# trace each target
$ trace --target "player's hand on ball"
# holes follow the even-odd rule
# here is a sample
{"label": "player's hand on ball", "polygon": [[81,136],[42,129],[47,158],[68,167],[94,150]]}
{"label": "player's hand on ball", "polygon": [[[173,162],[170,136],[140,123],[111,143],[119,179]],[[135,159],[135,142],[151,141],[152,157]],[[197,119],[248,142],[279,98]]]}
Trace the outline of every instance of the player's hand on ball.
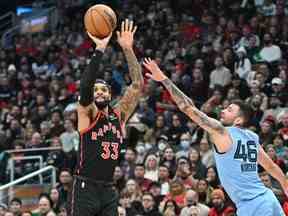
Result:
{"label": "player's hand on ball", "polygon": [[121,24],[121,29],[120,33],[119,31],[115,32],[117,33],[117,40],[120,46],[124,49],[132,49],[133,47],[134,35],[137,29],[137,26],[134,26],[134,25],[133,21],[129,21],[127,18],[124,22],[123,20]]}
{"label": "player's hand on ball", "polygon": [[96,44],[96,49],[104,51],[106,48],[109,42],[112,35],[112,32],[109,34],[110,35],[102,39],[100,39],[92,35],[87,31],[88,36],[90,37],[92,41]]}
{"label": "player's hand on ball", "polygon": [[160,81],[158,82],[165,80],[167,77],[165,75],[160,69],[155,61],[150,59],[151,58],[145,58],[143,64],[147,70],[148,70],[152,73],[146,73],[145,75],[150,78],[156,81]]}

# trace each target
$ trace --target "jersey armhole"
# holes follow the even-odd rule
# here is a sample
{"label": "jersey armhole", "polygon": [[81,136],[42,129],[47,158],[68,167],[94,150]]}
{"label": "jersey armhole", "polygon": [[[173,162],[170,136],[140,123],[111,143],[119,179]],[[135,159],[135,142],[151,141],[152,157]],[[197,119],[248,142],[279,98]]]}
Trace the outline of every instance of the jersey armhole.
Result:
{"label": "jersey armhole", "polygon": [[216,153],[222,155],[223,155],[227,152],[220,152],[217,148],[217,147],[213,142],[213,146],[214,148]]}
{"label": "jersey armhole", "polygon": [[94,121],[86,128],[79,131],[78,131],[81,137],[83,135],[94,127],[98,121],[100,116],[99,111],[96,115],[96,117]]}
{"label": "jersey armhole", "polygon": [[121,116],[121,111],[118,109],[114,107],[112,109],[113,112],[117,117],[120,123],[120,126],[122,134],[125,138],[126,135],[125,128],[125,120],[124,122]]}
{"label": "jersey armhole", "polygon": [[217,146],[213,143],[209,134],[207,134],[207,140],[211,147],[212,146],[214,148],[216,153],[219,154],[224,154],[227,152],[220,152],[217,148]]}

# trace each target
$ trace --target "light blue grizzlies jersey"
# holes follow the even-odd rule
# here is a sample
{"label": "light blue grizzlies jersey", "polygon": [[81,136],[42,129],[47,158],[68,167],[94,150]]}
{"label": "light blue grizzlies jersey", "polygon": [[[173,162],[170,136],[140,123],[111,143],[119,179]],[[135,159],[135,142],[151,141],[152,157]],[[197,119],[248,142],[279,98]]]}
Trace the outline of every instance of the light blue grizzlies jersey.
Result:
{"label": "light blue grizzlies jersey", "polygon": [[268,190],[261,181],[258,175],[257,159],[259,147],[259,140],[258,135],[249,130],[239,128],[235,127],[226,127],[233,141],[232,147],[225,154],[218,153],[214,147],[216,165],[221,183],[232,200],[236,204],[242,201],[250,200],[266,192]]}

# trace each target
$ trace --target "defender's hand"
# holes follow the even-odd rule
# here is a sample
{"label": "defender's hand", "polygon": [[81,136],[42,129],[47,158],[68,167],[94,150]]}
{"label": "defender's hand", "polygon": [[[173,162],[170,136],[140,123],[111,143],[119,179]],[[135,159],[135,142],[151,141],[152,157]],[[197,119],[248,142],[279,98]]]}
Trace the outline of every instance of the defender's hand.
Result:
{"label": "defender's hand", "polygon": [[145,58],[143,64],[144,65],[146,69],[147,69],[152,73],[146,73],[145,75],[150,78],[156,81],[160,82],[168,78],[165,75],[160,69],[154,60],[152,60],[149,58]]}
{"label": "defender's hand", "polygon": [[92,41],[96,44],[96,49],[99,50],[103,51],[103,53],[106,48],[109,42],[112,35],[112,32],[109,34],[110,35],[102,39],[100,39],[92,35],[87,31],[88,36],[90,37]]}
{"label": "defender's hand", "polygon": [[117,40],[119,44],[122,48],[123,49],[132,49],[133,47],[134,35],[137,29],[137,26],[134,26],[133,21],[129,21],[127,18],[124,23],[124,21],[122,21],[121,26],[121,32],[118,31],[116,32],[117,36]]}

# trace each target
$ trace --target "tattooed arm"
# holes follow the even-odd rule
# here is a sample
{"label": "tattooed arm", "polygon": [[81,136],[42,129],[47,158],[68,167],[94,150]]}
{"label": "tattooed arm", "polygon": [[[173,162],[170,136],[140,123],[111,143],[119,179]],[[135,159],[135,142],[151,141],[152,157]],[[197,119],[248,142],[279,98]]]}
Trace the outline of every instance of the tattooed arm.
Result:
{"label": "tattooed arm", "polygon": [[220,122],[215,119],[209,117],[204,113],[197,108],[191,99],[184,94],[170,79],[167,78],[162,81],[163,86],[164,85],[171,95],[173,99],[176,103],[180,110],[190,117],[192,120],[209,133],[215,133],[224,134],[225,128]]}
{"label": "tattooed arm", "polygon": [[226,152],[230,148],[231,144],[231,139],[228,132],[222,124],[217,120],[209,117],[204,113],[197,108],[191,99],[184,94],[171,80],[169,80],[159,68],[155,62],[149,59],[146,59],[144,65],[151,73],[146,75],[153,79],[162,83],[169,92],[179,108],[183,112],[192,120],[202,128],[207,131],[217,147],[217,151]]}
{"label": "tattooed arm", "polygon": [[133,50],[133,40],[134,34],[137,28],[136,26],[133,26],[133,21],[124,20],[126,21],[121,23],[121,33],[117,31],[118,42],[122,48],[128,64],[129,72],[130,77],[132,81],[131,85],[127,88],[125,93],[117,105],[117,107],[121,114],[121,121],[126,122],[131,115],[135,109],[139,101],[144,81],[140,64],[138,62]]}

